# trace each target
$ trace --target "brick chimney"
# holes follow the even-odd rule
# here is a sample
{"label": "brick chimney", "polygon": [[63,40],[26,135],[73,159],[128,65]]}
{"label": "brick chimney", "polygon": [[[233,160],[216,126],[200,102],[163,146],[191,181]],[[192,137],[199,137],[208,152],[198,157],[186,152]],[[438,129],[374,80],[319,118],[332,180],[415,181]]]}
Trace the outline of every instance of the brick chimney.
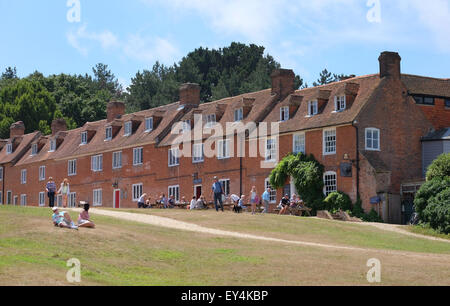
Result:
{"label": "brick chimney", "polygon": [[20,122],[13,123],[10,128],[10,138],[19,137],[24,135],[25,131],[25,126],[23,122],[22,121],[18,121]]}
{"label": "brick chimney", "polygon": [[200,104],[200,92],[201,88],[198,84],[190,83],[186,83],[182,85],[181,86],[179,90],[180,100],[180,105],[184,105],[197,106]]}
{"label": "brick chimney", "polygon": [[112,101],[108,103],[107,108],[107,121],[108,123],[120,118],[125,114],[125,105],[123,102],[117,101]]}
{"label": "brick chimney", "polygon": [[67,124],[65,120],[66,119],[61,118],[60,119],[56,119],[52,121],[51,128],[52,132],[52,136],[54,136],[59,132],[63,131],[67,131]]}
{"label": "brick chimney", "polygon": [[399,54],[395,52],[386,52],[388,51],[381,53],[380,58],[379,56],[380,68],[380,78],[389,77],[395,79],[400,79],[401,75],[401,58]]}
{"label": "brick chimney", "polygon": [[284,100],[288,95],[294,93],[294,85],[295,75],[293,70],[287,69],[278,69],[273,71],[271,75],[272,83],[272,94],[278,95],[280,100]]}

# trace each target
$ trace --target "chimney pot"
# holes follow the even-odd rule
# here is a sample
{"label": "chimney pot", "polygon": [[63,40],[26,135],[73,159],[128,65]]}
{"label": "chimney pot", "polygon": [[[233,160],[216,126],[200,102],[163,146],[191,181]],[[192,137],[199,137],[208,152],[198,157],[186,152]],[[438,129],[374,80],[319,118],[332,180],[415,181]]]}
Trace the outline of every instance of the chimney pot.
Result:
{"label": "chimney pot", "polygon": [[389,77],[393,78],[394,79],[400,79],[401,75],[401,58],[399,54],[395,52],[391,52],[385,51],[387,52],[382,52],[379,58],[380,68],[380,78]]}
{"label": "chimney pot", "polygon": [[120,119],[124,114],[125,116],[125,105],[123,102],[119,101],[112,101],[108,103],[107,108],[107,121],[108,123],[113,121],[116,119]]}
{"label": "chimney pot", "polygon": [[13,123],[10,128],[10,138],[19,137],[24,135],[25,131],[25,126],[23,122],[22,121],[18,121],[20,122]]}
{"label": "chimney pot", "polygon": [[278,95],[280,100],[284,100],[288,95],[294,93],[294,87],[295,75],[293,70],[287,69],[278,69],[273,71],[271,75],[272,83],[272,94]]}
{"label": "chimney pot", "polygon": [[67,131],[67,124],[65,120],[66,119],[60,118],[52,121],[51,129],[52,131],[52,136],[54,136],[59,132],[63,131]]}
{"label": "chimney pot", "polygon": [[180,105],[185,105],[198,106],[200,103],[200,93],[201,89],[199,85],[194,83],[186,83],[182,85],[181,86],[179,90],[180,100]]}

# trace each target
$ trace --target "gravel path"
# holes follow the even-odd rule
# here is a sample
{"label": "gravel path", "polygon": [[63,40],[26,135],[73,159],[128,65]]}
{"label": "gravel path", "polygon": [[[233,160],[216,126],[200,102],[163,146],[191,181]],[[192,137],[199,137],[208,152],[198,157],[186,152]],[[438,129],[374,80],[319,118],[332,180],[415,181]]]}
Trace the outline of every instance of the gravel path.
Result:
{"label": "gravel path", "polygon": [[[430,258],[430,256],[443,257],[441,256],[448,257],[448,255],[431,254],[427,254],[397,251],[372,249],[355,247],[351,247],[336,245],[299,241],[294,241],[261,236],[215,229],[205,227],[194,224],[157,216],[144,214],[132,213],[115,211],[96,209],[91,209],[90,214],[105,216],[130,221],[148,224],[150,225],[180,230],[200,233],[219,236],[232,237],[242,239],[249,239],[272,242],[283,243],[294,245],[332,249],[365,252],[375,252],[388,254]],[[69,209],[72,211],[80,212],[80,209]]]}

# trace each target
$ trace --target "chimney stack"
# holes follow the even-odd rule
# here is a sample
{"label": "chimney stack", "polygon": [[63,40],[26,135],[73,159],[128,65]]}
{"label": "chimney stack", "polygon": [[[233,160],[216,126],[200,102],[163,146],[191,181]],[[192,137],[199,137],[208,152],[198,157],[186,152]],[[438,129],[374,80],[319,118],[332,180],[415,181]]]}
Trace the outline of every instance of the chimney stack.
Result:
{"label": "chimney stack", "polygon": [[112,101],[108,103],[107,108],[107,121],[108,123],[113,121],[116,119],[120,119],[125,113],[125,105],[123,102],[117,101]]}
{"label": "chimney stack", "polygon": [[380,58],[379,56],[380,68],[380,78],[389,77],[395,79],[400,79],[401,75],[401,58],[399,54],[395,52],[386,52],[388,51],[381,53]]}
{"label": "chimney stack", "polygon": [[184,105],[197,106],[200,104],[200,92],[201,88],[198,84],[190,83],[186,83],[182,85],[181,86],[179,90],[180,100],[180,105]]}
{"label": "chimney stack", "polygon": [[288,95],[294,93],[294,85],[295,75],[293,70],[287,69],[278,69],[273,71],[271,75],[272,83],[272,94],[278,95],[280,100],[284,100]]}
{"label": "chimney stack", "polygon": [[60,118],[52,121],[51,128],[52,132],[52,136],[54,136],[59,132],[63,131],[67,131],[67,124],[65,120],[66,119]]}
{"label": "chimney stack", "polygon": [[24,135],[25,133],[25,126],[23,122],[22,121],[18,121],[20,122],[13,123],[10,128],[10,138],[19,137]]}

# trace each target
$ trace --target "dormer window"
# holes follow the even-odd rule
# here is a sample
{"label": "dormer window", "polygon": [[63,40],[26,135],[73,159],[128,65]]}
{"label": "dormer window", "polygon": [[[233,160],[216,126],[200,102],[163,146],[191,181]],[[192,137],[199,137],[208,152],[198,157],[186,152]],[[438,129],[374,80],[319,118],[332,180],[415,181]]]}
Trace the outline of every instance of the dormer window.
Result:
{"label": "dormer window", "polygon": [[86,145],[88,141],[88,132],[82,132],[81,135],[81,145]]}
{"label": "dormer window", "polygon": [[239,108],[234,111],[234,120],[235,122],[239,122],[243,120],[243,108]]}
{"label": "dormer window", "polygon": [[149,132],[153,130],[153,117],[149,117],[151,118],[146,118],[145,121],[145,132]]}
{"label": "dormer window", "polygon": [[344,111],[346,108],[346,97],[344,96],[335,96],[335,111],[338,112]]}
{"label": "dormer window", "polygon": [[8,154],[12,154],[13,150],[13,147],[11,143],[10,143],[6,145],[6,153]]}
{"label": "dormer window", "polygon": [[192,131],[191,130],[191,120],[185,120],[183,123],[183,133],[186,132]]}
{"label": "dormer window", "polygon": [[216,116],[215,114],[211,114],[206,116],[206,127],[209,128],[213,127],[216,123]]}
{"label": "dormer window", "polygon": [[317,100],[315,101],[309,101],[308,104],[308,116],[313,116],[318,114],[318,102]]}
{"label": "dormer window", "polygon": [[105,139],[105,141],[109,141],[112,140],[112,127],[110,126],[106,128]]}
{"label": "dormer window", "polygon": [[288,121],[290,119],[289,108],[289,107],[285,106],[287,107],[281,107],[280,110],[280,121],[283,122]]}
{"label": "dormer window", "polygon": [[57,140],[54,139],[50,140],[50,148],[49,152],[55,152],[56,150],[56,141]]}
{"label": "dormer window", "polygon": [[32,146],[31,155],[33,156],[37,155],[38,151],[38,145],[36,144],[32,144]]}
{"label": "dormer window", "polygon": [[125,123],[124,128],[124,136],[130,136],[132,133],[132,123],[133,122],[129,121]]}

